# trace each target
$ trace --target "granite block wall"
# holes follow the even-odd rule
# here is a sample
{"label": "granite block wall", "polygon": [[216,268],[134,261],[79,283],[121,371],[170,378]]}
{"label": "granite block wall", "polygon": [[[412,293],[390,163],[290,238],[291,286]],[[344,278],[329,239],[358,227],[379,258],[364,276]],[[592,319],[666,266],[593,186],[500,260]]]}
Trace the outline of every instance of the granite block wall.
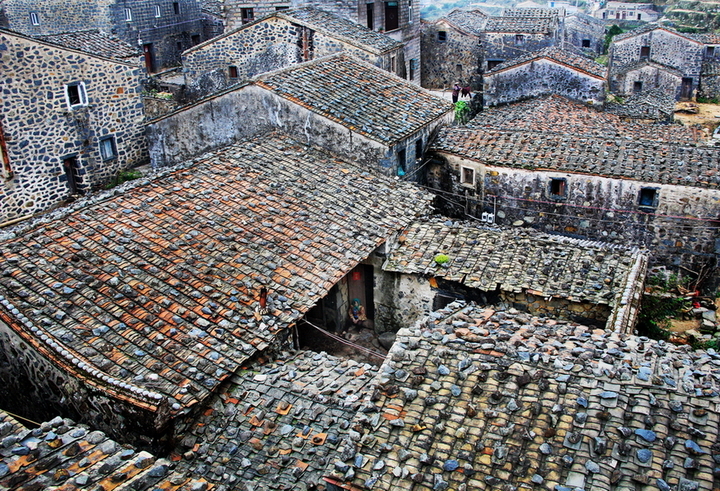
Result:
{"label": "granite block wall", "polygon": [[[450,88],[459,80],[463,85],[468,84],[475,89],[479,89],[481,85],[480,69],[483,57],[479,37],[463,33],[455,29],[449,24],[438,23],[424,25],[422,32],[422,85],[427,88],[434,89]],[[445,40],[441,41],[438,33],[441,31],[445,33]]]}
{"label": "granite block wall", "polygon": [[605,81],[598,78],[545,59],[539,59],[534,61],[496,72],[486,73],[484,80],[484,102],[488,107],[512,102],[528,98],[551,94],[561,95],[582,102],[591,101],[601,105],[605,97]]}
{"label": "granite block wall", "polygon": [[565,28],[563,36],[564,41],[590,55],[598,55],[602,53],[604,45],[605,27],[603,23],[595,19],[584,16],[576,16],[570,16],[565,19]]}
{"label": "granite block wall", "polygon": [[709,99],[720,98],[720,63],[714,60],[707,60],[703,63],[702,68],[700,83],[697,94],[700,97],[704,97]]}
{"label": "granite block wall", "polygon": [[[143,132],[143,107],[140,92],[140,70],[138,66],[94,57],[80,52],[66,50],[32,40],[23,36],[0,32],[0,73],[4,74],[0,86],[3,95],[1,121],[14,178],[0,181],[0,223],[10,219],[40,212],[63,201],[72,193],[63,165],[63,159],[76,157],[79,191],[87,191],[104,183],[119,171],[146,162],[148,157],[146,141]],[[82,84],[88,104],[69,107],[66,94],[66,84]],[[100,150],[100,141],[105,138],[113,138],[116,157],[104,160]]]}
{"label": "granite block wall", "polygon": [[[640,93],[652,90],[671,98],[676,101],[680,96],[680,90],[682,82],[682,77],[676,72],[666,70],[656,65],[641,65],[637,67],[618,74],[613,77],[610,83],[611,92],[617,95],[628,96],[639,92],[635,90],[636,82],[641,84]],[[694,85],[697,86],[697,79],[694,79]]]}
{"label": "granite block wall", "polygon": [[[427,178],[431,187],[467,196],[465,200],[453,197],[455,204],[440,200],[441,211],[456,216],[472,215],[480,218],[483,212],[494,213],[494,223],[501,226],[528,226],[548,232],[555,232],[620,244],[647,247],[650,252],[650,266],[685,267],[695,271],[702,265],[715,261],[720,251],[717,230],[718,222],[714,218],[720,216],[720,190],[661,184],[588,175],[484,166],[480,164],[444,155],[445,164],[439,164],[432,168]],[[459,172],[463,166],[476,169],[476,185],[472,187],[459,183]],[[639,205],[639,196],[642,188],[654,189],[657,197],[656,206],[644,207]],[[560,199],[550,193],[551,178],[565,179],[566,198]]]}

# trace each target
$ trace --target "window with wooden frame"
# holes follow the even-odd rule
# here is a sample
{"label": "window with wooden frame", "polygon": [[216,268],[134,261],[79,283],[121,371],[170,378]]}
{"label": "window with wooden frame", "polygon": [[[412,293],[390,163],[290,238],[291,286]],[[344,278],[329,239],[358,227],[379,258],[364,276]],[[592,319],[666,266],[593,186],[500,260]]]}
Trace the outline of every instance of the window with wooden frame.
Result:
{"label": "window with wooden frame", "polygon": [[9,156],[7,152],[7,148],[6,141],[3,129],[0,123],[0,175],[4,180],[8,180],[13,177],[13,173],[10,164]]}

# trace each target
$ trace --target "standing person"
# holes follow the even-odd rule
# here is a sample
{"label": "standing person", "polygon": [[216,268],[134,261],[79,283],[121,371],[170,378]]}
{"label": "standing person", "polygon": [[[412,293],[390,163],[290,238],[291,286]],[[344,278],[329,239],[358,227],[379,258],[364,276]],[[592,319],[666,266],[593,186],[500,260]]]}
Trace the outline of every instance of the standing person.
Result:
{"label": "standing person", "polygon": [[462,89],[458,82],[456,83],[453,88],[452,95],[452,102],[455,103],[458,101],[459,94]]}

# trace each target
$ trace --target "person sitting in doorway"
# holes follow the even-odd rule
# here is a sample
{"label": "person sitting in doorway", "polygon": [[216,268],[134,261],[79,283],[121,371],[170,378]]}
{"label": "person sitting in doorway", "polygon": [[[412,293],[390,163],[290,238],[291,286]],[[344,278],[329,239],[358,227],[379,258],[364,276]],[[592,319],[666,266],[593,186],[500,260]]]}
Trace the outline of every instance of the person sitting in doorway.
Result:
{"label": "person sitting in doorway", "polygon": [[367,322],[367,318],[365,310],[361,303],[359,299],[356,298],[352,300],[348,313],[352,326],[358,329],[366,327]]}

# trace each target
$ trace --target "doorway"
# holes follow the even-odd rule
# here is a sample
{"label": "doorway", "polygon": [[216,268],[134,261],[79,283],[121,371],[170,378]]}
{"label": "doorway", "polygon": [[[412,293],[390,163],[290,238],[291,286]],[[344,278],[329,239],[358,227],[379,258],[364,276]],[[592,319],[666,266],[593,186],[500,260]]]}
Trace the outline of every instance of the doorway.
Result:
{"label": "doorway", "polygon": [[82,178],[80,174],[80,166],[77,157],[68,157],[63,160],[63,168],[71,195],[79,195],[83,194],[82,187]]}
{"label": "doorway", "polygon": [[148,73],[154,73],[154,65],[153,44],[149,43],[143,45],[143,51],[146,69]]}
{"label": "doorway", "polygon": [[347,302],[348,308],[353,299],[358,299],[364,308],[368,320],[372,322],[374,318],[374,299],[373,290],[374,284],[373,269],[373,265],[364,265],[362,264],[355,267],[350,273],[348,277],[348,297]]}
{"label": "doorway", "polygon": [[394,30],[399,28],[399,18],[398,1],[391,1],[389,2],[385,2],[385,31],[389,31]]}
{"label": "doorway", "polygon": [[693,78],[686,78],[682,78],[680,98],[682,100],[687,100],[691,99],[692,95],[693,87]]}

